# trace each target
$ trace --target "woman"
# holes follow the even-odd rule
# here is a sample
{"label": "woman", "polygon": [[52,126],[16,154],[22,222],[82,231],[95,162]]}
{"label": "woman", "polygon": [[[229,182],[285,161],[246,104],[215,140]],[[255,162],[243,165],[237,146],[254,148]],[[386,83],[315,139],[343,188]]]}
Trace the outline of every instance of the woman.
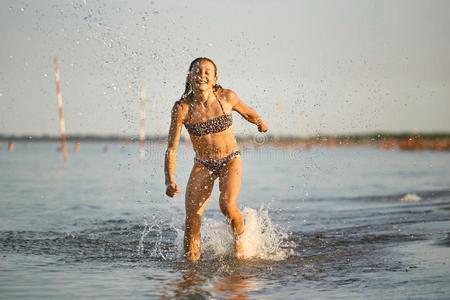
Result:
{"label": "woman", "polygon": [[191,261],[199,260],[201,254],[200,239],[200,232],[201,218],[212,191],[214,182],[218,177],[220,194],[219,201],[220,209],[230,223],[235,237],[235,252],[236,258],[244,258],[244,250],[239,240],[244,231],[244,225],[243,218],[237,204],[242,174],[242,164],[238,147],[232,127],[231,111],[236,111],[248,121],[257,125],[259,132],[265,132],[269,129],[266,124],[253,109],[244,104],[233,91],[220,87],[217,83],[217,68],[214,62],[208,58],[201,57],[194,60],[190,65],[186,83],[186,89],[180,100],[175,102],[172,111],[168,142],[168,148],[165,155],[165,172],[166,194],[172,198],[180,191],[174,179],[176,152],[179,142],[182,126],[184,124],[190,135],[195,154],[194,163],[187,185],[185,197],[186,220],[185,227],[184,246],[186,258]]}

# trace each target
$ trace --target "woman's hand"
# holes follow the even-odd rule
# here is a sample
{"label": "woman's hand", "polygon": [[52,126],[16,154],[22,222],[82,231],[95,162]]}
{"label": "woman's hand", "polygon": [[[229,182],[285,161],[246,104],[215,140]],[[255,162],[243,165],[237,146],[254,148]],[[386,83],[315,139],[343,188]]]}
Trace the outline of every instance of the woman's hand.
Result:
{"label": "woman's hand", "polygon": [[261,120],[260,123],[257,124],[258,130],[260,132],[266,132],[268,131],[268,127],[266,123],[265,122]]}
{"label": "woman's hand", "polygon": [[175,182],[171,182],[167,184],[166,185],[166,195],[170,197],[174,197],[179,191],[179,189],[176,183]]}

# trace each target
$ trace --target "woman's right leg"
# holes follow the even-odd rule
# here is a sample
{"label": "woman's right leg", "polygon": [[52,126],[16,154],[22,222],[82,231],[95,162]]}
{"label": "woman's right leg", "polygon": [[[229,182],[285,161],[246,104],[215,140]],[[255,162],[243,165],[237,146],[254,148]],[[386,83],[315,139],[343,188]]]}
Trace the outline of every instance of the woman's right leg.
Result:
{"label": "woman's right leg", "polygon": [[235,255],[237,259],[245,258],[245,250],[241,238],[245,229],[243,216],[237,205],[241,184],[242,174],[242,163],[241,158],[238,156],[231,159],[225,166],[219,179],[219,188],[220,192],[219,203],[221,211],[230,222],[235,238]]}
{"label": "woman's right leg", "polygon": [[209,171],[204,166],[197,162],[195,162],[189,178],[186,190],[185,201],[186,221],[185,225],[184,248],[187,260],[194,261],[199,259],[201,254],[200,239],[200,234],[201,218],[210,197],[213,188],[214,180]]}

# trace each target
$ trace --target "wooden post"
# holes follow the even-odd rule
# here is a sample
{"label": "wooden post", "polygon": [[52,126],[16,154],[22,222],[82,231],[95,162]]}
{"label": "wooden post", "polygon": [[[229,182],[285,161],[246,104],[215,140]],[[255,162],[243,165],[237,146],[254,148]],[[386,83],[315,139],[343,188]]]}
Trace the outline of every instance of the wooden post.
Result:
{"label": "wooden post", "polygon": [[56,87],[57,101],[59,116],[59,120],[61,135],[61,148],[63,155],[64,162],[65,161],[67,161],[68,157],[67,138],[66,134],[64,117],[63,108],[60,75],[60,67],[59,65],[57,56],[55,56],[53,62],[54,62],[55,72]]}
{"label": "wooden post", "polygon": [[145,154],[145,125],[146,111],[145,113],[146,105],[146,91],[145,86],[143,82],[141,82],[140,87],[140,112],[139,133],[139,146],[140,158],[144,160]]}

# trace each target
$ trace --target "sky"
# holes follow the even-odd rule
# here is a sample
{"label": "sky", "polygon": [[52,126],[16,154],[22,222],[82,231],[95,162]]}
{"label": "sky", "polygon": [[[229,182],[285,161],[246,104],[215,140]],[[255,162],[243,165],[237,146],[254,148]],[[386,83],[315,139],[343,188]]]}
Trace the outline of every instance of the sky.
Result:
{"label": "sky", "polygon": [[[188,65],[198,56],[211,57],[218,66],[219,84],[236,92],[243,101],[255,109],[267,122],[273,135],[349,134],[380,131],[395,132],[450,132],[450,1],[368,1],[364,0],[346,1],[273,1],[259,0],[237,1],[190,0],[132,1],[101,0],[45,1],[16,1],[2,0],[0,6],[0,134],[33,135],[59,135],[53,56],[57,55],[61,64],[62,92],[67,134],[95,134],[138,135],[139,113],[139,89],[142,84],[146,91],[147,135],[167,135],[171,108],[183,92]],[[235,114],[235,132],[240,135],[250,135],[256,132],[256,127]]]}

